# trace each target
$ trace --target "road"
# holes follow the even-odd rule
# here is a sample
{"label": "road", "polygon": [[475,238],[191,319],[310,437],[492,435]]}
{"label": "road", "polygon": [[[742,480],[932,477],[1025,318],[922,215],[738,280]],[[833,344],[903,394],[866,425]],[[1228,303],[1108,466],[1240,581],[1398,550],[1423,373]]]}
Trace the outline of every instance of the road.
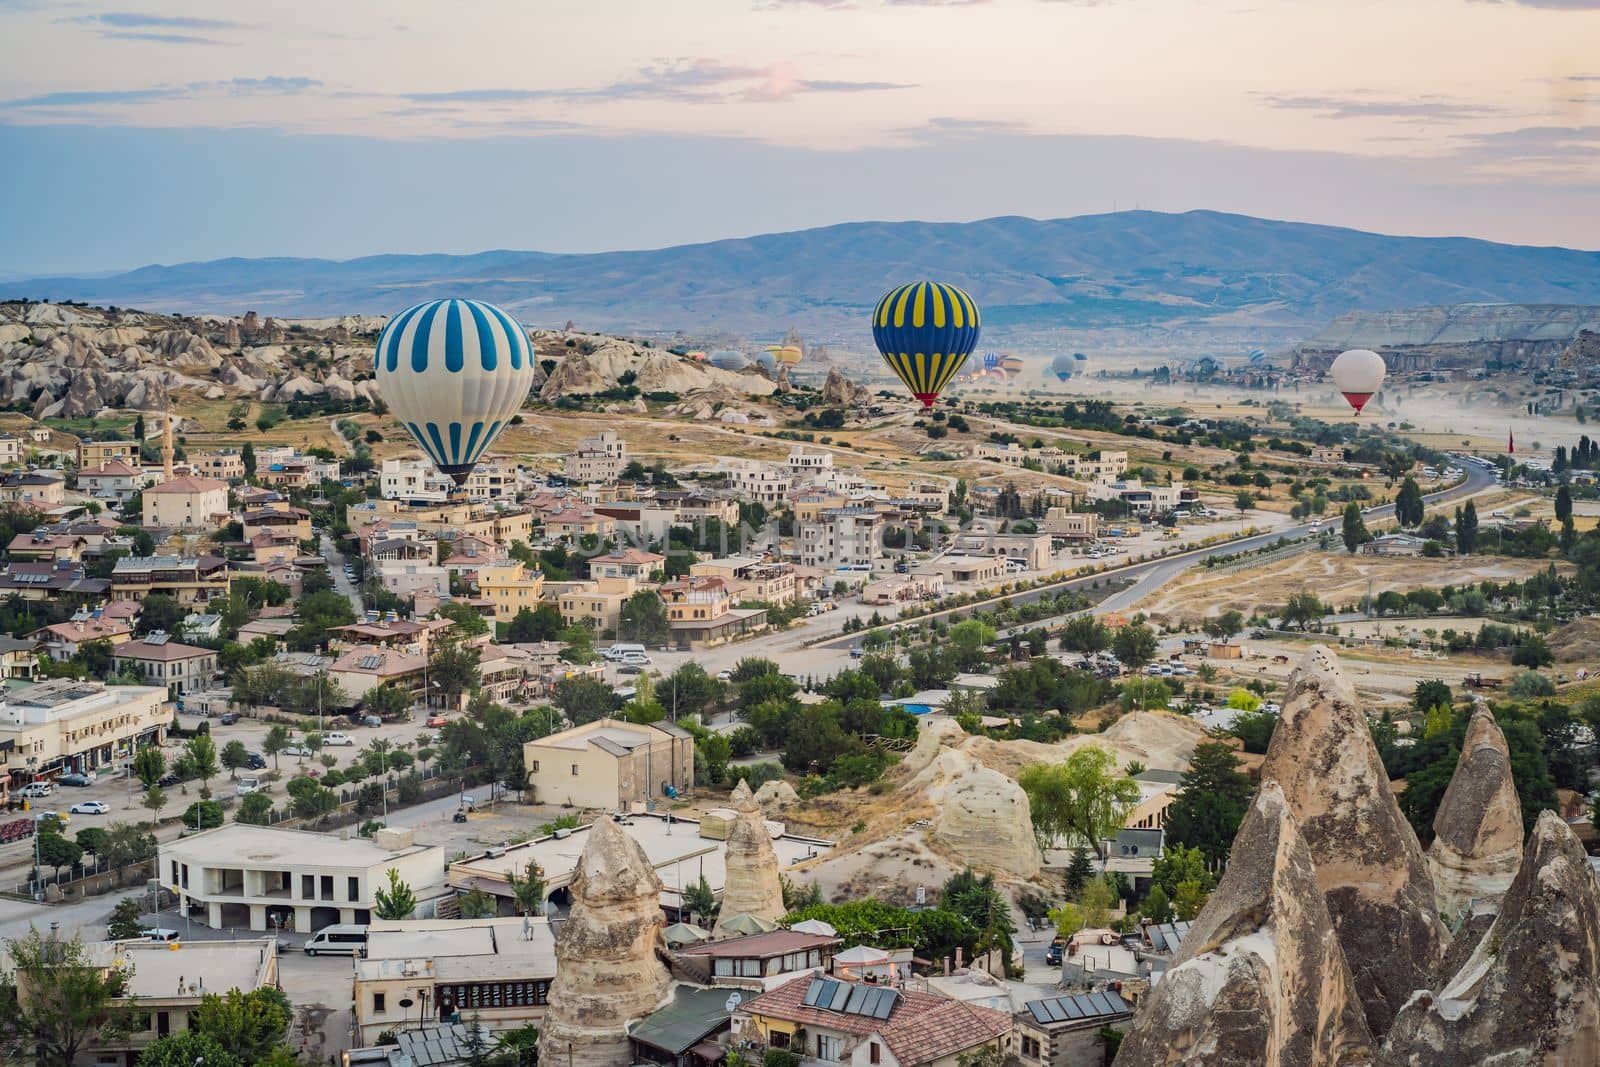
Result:
{"label": "road", "polygon": [[[1307,522],[1226,541],[1162,558],[1110,569],[1048,586],[1013,594],[1007,598],[1012,604],[1031,603],[1046,595],[1065,590],[1081,589],[1105,580],[1134,579],[1134,584],[1105,599],[1094,610],[1098,613],[1124,611],[1204,559],[1247,552],[1310,535],[1313,531],[1313,523]],[[1475,495],[1497,484],[1498,473],[1468,464],[1465,479],[1456,485],[1424,496],[1427,505],[1443,504]],[[863,635],[852,634],[817,643],[819,649],[849,649],[860,644]],[[1394,505],[1386,504],[1369,509],[1362,514],[1367,521],[1393,517]],[[982,606],[974,605],[938,613],[947,618],[959,618]]]}
{"label": "road", "polygon": [[319,549],[322,556],[327,562],[335,590],[351,601],[358,619],[362,617],[365,611],[364,600],[358,587],[346,575],[344,569],[347,560],[335,541],[325,532],[319,534]]}

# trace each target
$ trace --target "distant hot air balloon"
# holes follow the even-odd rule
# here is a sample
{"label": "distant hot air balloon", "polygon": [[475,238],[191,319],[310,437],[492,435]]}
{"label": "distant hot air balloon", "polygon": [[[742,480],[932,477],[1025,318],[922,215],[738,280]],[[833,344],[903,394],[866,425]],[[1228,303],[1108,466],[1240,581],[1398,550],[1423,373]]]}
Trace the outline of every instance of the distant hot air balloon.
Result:
{"label": "distant hot air balloon", "polygon": [[705,362],[707,358],[707,353],[702,350],[693,350],[686,353],[686,357],[697,362]]}
{"label": "distant hot air balloon", "polygon": [[1020,374],[1024,368],[1025,362],[1022,357],[1008,352],[1001,360],[1001,367],[1007,376],[1013,377]]}
{"label": "distant hot air balloon", "polygon": [[1379,389],[1386,375],[1386,366],[1381,356],[1371,350],[1353,349],[1344,352],[1333,361],[1329,372],[1336,387],[1359,415],[1366,404]]}
{"label": "distant hot air balloon", "polygon": [[1074,353],[1072,357],[1074,375],[1080,377],[1086,376],[1090,368],[1090,362],[1089,358],[1085,353]]}
{"label": "distant hot air balloon", "polygon": [[490,304],[474,300],[440,299],[414,305],[388,321],[377,342],[374,358],[377,388],[391,411],[440,470],[462,486],[478,461],[520,408],[532,385],[537,370],[526,333],[508,313]]}
{"label": "distant hot air balloon", "polygon": [[872,336],[884,360],[925,408],[931,408],[944,387],[960,370],[978,341],[981,327],[979,309],[967,293],[955,286],[922,280],[898,287],[883,295],[872,314]]}
{"label": "distant hot air balloon", "polygon": [[1256,348],[1249,353],[1248,357],[1250,364],[1259,366],[1267,361],[1267,354],[1264,349]]}
{"label": "distant hot air balloon", "polygon": [[757,356],[756,361],[757,365],[765,372],[769,375],[775,376],[777,372],[778,361],[772,349],[767,349]]}
{"label": "distant hot air balloon", "polygon": [[1061,354],[1054,357],[1049,367],[1050,373],[1054,374],[1058,381],[1064,382],[1070,379],[1075,372],[1074,359],[1066,354]]}
{"label": "distant hot air balloon", "polygon": [[712,365],[721,369],[736,372],[744,369],[750,365],[749,359],[742,353],[736,350],[728,349],[721,349],[711,353],[709,361]]}
{"label": "distant hot air balloon", "polygon": [[1001,357],[998,353],[992,352],[984,354],[982,358],[982,367],[980,373],[984,373],[1001,367]]}

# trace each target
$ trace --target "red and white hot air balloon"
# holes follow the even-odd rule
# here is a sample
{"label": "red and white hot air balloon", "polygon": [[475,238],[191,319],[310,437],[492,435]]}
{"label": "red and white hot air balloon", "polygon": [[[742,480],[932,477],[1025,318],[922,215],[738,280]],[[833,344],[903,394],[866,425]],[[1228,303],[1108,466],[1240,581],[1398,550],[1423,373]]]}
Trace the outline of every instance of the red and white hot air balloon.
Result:
{"label": "red and white hot air balloon", "polygon": [[1330,373],[1336,387],[1359,415],[1365,405],[1380,388],[1386,375],[1386,368],[1383,358],[1374,351],[1363,349],[1354,349],[1343,352],[1332,363]]}

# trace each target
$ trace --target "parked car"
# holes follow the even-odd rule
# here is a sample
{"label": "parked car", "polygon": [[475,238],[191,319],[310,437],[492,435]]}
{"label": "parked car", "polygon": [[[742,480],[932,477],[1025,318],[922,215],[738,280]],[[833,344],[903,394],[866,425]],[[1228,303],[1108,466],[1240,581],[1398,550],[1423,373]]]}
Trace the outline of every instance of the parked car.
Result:
{"label": "parked car", "polygon": [[93,784],[93,780],[89,777],[85,775],[77,773],[70,773],[59,776],[56,780],[56,784],[61,786],[82,787],[87,787]]}
{"label": "parked car", "polygon": [[266,769],[267,763],[262,754],[255,752],[247,753],[246,768],[254,770]]}
{"label": "parked car", "polygon": [[169,772],[161,777],[158,781],[158,785],[164,788],[168,788],[178,785],[180,781],[178,775],[174,772]]}
{"label": "parked car", "polygon": [[626,665],[619,668],[618,675],[637,675],[642,673],[642,668],[635,665]]}
{"label": "parked car", "polygon": [[33,813],[33,821],[37,823],[52,819],[57,821],[64,826],[69,821],[69,817],[57,811],[51,810],[41,810]]}
{"label": "parked car", "polygon": [[50,782],[34,782],[26,785],[17,791],[17,795],[24,798],[41,798],[50,796],[55,789]]}
{"label": "parked car", "polygon": [[448,720],[442,715],[434,715],[427,718],[424,725],[431,728],[436,728],[445,726]]}
{"label": "parked car", "polygon": [[1058,966],[1062,963],[1062,959],[1066,944],[1066,939],[1060,936],[1056,936],[1046,950],[1046,961],[1048,965]]}
{"label": "parked car", "polygon": [[360,721],[363,726],[374,728],[383,726],[383,721],[379,716],[373,715],[367,715],[362,717]]}
{"label": "parked car", "polygon": [[725,682],[731,681],[732,677],[732,671],[726,668],[719,671],[717,675],[717,680]]}
{"label": "parked car", "polygon": [[105,802],[95,800],[82,802],[71,806],[68,811],[72,814],[106,814],[111,810]]}
{"label": "parked car", "polygon": [[335,746],[354,747],[356,743],[353,738],[346,734],[341,732],[331,732],[324,737],[324,746]]}
{"label": "parked car", "polygon": [[240,778],[237,785],[236,796],[243,797],[261,791],[262,786],[259,778]]}
{"label": "parked car", "polygon": [[219,721],[221,725],[227,726],[236,724],[239,720],[240,716],[236,713],[232,712],[227,712],[220,716]]}
{"label": "parked car", "polygon": [[297,757],[310,756],[314,754],[312,749],[302,744],[292,744],[281,750],[281,754],[285,756]]}

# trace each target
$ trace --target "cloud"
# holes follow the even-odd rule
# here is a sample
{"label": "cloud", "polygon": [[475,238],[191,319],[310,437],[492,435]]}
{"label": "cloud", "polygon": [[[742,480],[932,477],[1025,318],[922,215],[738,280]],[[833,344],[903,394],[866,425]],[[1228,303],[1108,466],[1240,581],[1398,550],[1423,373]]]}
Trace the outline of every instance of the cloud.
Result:
{"label": "cloud", "polygon": [[845,93],[877,91],[887,91],[914,88],[914,84],[873,81],[802,80],[798,84],[803,91],[828,93],[832,92]]}
{"label": "cloud", "polygon": [[1477,134],[1464,139],[1460,154],[1485,160],[1544,160],[1551,161],[1585,159],[1600,156],[1600,125],[1584,126],[1548,126],[1528,127]]}
{"label": "cloud", "polygon": [[214,30],[244,28],[245,24],[232,21],[178,16],[164,16],[127,12],[113,12],[77,17],[74,21],[100,24],[124,29],[135,28],[157,28],[191,30]]}
{"label": "cloud", "polygon": [[1269,107],[1315,111],[1327,118],[1338,119],[1367,118],[1395,118],[1413,122],[1452,122],[1504,114],[1500,109],[1484,105],[1450,101],[1432,97],[1421,97],[1411,100],[1389,100],[1352,96],[1284,96],[1260,94]]}
{"label": "cloud", "polygon": [[184,90],[177,88],[150,88],[152,89],[93,91],[66,91],[49,93],[6,101],[5,106],[14,108],[57,107],[76,107],[106,104],[135,103],[184,95]]}
{"label": "cloud", "polygon": [[307,77],[268,76],[261,78],[236,78],[223,81],[197,82],[179,86],[159,86],[139,89],[117,90],[61,91],[4,101],[2,107],[19,109],[48,108],[79,108],[113,104],[136,104],[159,100],[180,99],[219,94],[238,96],[267,95],[290,95],[305,92],[322,86],[323,82]]}
{"label": "cloud", "polygon": [[190,35],[135,31],[105,31],[100,36],[111,39],[132,40],[171,44],[200,45],[223,45],[228,43],[217,39]]}

